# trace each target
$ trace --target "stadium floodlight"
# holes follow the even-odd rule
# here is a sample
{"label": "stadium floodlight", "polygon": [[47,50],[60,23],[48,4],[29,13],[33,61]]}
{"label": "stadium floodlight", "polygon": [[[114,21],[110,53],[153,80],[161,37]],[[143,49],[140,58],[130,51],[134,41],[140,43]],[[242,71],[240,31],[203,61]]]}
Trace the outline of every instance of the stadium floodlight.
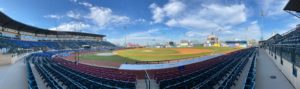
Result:
{"label": "stadium floodlight", "polygon": [[284,6],[284,11],[285,11],[299,18],[300,18],[300,0],[289,0],[289,1],[285,7]]}

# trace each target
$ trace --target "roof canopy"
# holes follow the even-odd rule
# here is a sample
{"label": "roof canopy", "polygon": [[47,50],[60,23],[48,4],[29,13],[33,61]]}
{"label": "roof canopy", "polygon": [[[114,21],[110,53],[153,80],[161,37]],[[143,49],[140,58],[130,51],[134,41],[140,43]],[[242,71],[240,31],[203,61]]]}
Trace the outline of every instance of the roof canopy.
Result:
{"label": "roof canopy", "polygon": [[300,0],[289,0],[289,1],[285,7],[284,6],[284,10],[288,12],[293,15],[294,15],[299,18],[300,18]]}
{"label": "roof canopy", "polygon": [[300,11],[300,0],[289,0],[289,1],[285,7],[284,10],[295,11],[299,13]]}
{"label": "roof canopy", "polygon": [[62,34],[69,35],[77,35],[86,36],[101,37],[105,37],[105,35],[93,34],[89,33],[75,32],[58,31],[54,31],[46,29],[44,29],[32,26],[19,22],[15,20],[14,20],[6,15],[0,11],[0,26],[13,29],[21,31],[33,33],[40,34],[57,35],[61,34],[62,36]]}

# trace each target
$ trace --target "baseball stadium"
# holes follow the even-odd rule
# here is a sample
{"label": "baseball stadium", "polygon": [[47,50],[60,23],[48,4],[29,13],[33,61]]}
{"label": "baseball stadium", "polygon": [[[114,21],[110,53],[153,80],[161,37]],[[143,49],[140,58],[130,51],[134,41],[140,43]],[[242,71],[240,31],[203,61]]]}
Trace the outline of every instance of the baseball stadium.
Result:
{"label": "baseball stadium", "polygon": [[[150,0],[142,0],[134,2],[126,0],[122,1],[110,0],[105,1],[75,0],[68,0],[64,1],[50,0],[39,1],[35,0],[21,1],[12,0],[0,4],[0,89],[300,89],[300,78],[297,76],[300,64],[300,25],[296,25],[300,17],[300,1],[296,0],[272,1],[264,0],[260,2],[243,0],[205,1],[192,0],[188,2],[184,0],[168,0],[164,1]],[[286,26],[289,21],[292,22],[293,27]],[[277,29],[286,28],[276,33]],[[208,29],[221,29],[219,30],[206,30]],[[282,22],[274,21],[281,19]],[[259,14],[255,15],[257,11]],[[279,26],[272,26],[276,24]]]}
{"label": "baseball stadium", "polygon": [[184,60],[190,60],[188,59],[198,58],[203,56],[207,56],[211,55],[228,53],[240,49],[238,48],[231,48],[223,47],[225,48],[213,47],[209,47],[205,48],[201,47],[197,47],[193,48],[143,48],[127,49],[123,49],[111,51],[101,51],[89,52],[76,55],[75,53],[71,56],[66,57],[66,59],[75,60],[75,58],[78,58],[82,62],[86,62],[90,64],[96,63],[97,64],[98,63],[103,66],[105,65],[118,67],[122,64],[124,63],[133,64],[141,64],[147,63],[145,64],[154,63],[163,63],[176,62]]}

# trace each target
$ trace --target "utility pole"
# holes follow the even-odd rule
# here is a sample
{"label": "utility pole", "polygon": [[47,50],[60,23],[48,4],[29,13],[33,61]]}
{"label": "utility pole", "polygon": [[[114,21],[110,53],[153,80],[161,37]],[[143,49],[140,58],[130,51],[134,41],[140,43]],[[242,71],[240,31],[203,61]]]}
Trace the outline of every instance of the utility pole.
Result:
{"label": "utility pole", "polygon": [[[127,47],[127,34],[125,33],[124,44],[125,47]],[[125,32],[127,30],[127,27],[125,25],[123,29],[124,29]]]}
{"label": "utility pole", "polygon": [[[264,23],[264,18],[265,14],[262,8],[261,12],[260,16],[261,14],[261,27],[263,30]],[[263,35],[263,31],[262,29],[261,31],[261,36],[260,40],[263,41],[264,39]]]}

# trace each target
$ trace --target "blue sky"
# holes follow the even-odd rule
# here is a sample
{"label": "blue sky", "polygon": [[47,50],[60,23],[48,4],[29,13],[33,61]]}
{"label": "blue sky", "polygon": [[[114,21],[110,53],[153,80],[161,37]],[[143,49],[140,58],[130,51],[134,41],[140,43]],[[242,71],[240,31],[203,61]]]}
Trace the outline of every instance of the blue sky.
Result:
{"label": "blue sky", "polygon": [[[270,37],[272,33],[282,33],[294,28],[299,21],[300,20],[282,10],[288,0],[0,0],[0,10],[9,16],[16,20],[24,23],[42,28],[61,31],[76,31],[101,34],[106,35],[107,40],[117,44],[123,44],[125,39],[128,42],[145,44],[149,43],[173,41],[177,42],[181,40],[190,40],[196,42],[204,42],[207,36],[212,33],[216,34],[222,40],[245,40],[254,39],[259,40],[262,32],[265,39],[266,38]],[[265,13],[262,19],[261,13]]]}

